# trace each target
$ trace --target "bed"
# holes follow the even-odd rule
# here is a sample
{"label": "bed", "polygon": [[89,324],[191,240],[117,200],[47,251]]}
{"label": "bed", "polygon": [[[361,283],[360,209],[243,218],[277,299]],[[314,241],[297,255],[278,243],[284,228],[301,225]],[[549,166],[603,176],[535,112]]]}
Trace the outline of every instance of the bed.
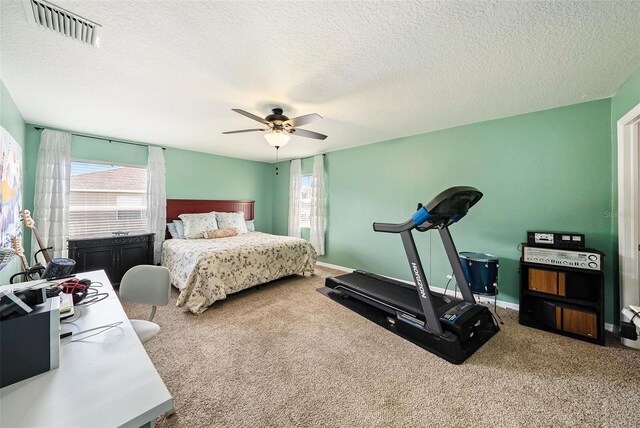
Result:
{"label": "bed", "polygon": [[[224,299],[230,294],[258,285],[284,277],[296,274],[313,274],[317,256],[313,247],[303,239],[257,232],[250,232],[232,237],[213,239],[166,239],[162,248],[162,265],[169,269],[172,285],[180,290],[177,306],[185,308],[197,315],[201,314],[216,301]],[[219,212],[243,212],[246,220],[254,220],[254,201],[233,200],[189,200],[167,199],[167,223],[177,219],[180,214]]]}

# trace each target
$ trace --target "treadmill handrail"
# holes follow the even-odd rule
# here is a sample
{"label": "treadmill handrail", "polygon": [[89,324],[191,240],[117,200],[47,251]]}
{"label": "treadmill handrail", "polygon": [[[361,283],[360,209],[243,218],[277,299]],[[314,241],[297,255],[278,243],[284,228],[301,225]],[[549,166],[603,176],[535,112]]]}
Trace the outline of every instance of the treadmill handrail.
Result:
{"label": "treadmill handrail", "polygon": [[[444,228],[449,226],[465,217],[469,209],[479,201],[482,197],[482,193],[473,187],[465,186],[456,186],[445,190],[439,194],[425,205],[419,203],[417,209],[412,216],[407,222],[395,224],[374,222],[373,227],[375,232],[398,233],[413,229],[423,232],[436,228]],[[463,204],[454,205],[462,199]],[[444,205],[445,213],[441,213],[443,203]],[[447,210],[456,209],[452,212]],[[453,208],[450,204],[454,204]]]}
{"label": "treadmill handrail", "polygon": [[395,233],[399,233],[408,230],[413,229],[416,225],[413,219],[403,223],[399,224],[374,222],[373,227],[374,231],[378,232]]}

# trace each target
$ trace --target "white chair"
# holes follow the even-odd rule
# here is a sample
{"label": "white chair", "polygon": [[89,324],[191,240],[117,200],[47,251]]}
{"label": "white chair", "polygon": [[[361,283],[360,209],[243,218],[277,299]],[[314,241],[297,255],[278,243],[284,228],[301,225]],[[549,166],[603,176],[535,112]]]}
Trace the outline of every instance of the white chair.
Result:
{"label": "white chair", "polygon": [[169,301],[170,279],[168,269],[164,267],[151,265],[138,265],[128,270],[123,277],[120,283],[119,290],[120,297],[128,302],[152,305],[151,313],[148,320],[130,320],[133,327],[140,340],[143,344],[157,335],[160,330],[160,326],[152,321],[155,315],[156,310],[156,306],[166,306]]}

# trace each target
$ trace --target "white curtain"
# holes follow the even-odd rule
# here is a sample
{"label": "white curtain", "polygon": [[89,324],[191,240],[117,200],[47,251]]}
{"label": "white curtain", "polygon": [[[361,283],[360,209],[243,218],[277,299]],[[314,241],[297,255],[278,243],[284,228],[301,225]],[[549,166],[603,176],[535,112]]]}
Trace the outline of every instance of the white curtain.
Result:
{"label": "white curtain", "polygon": [[301,196],[300,192],[301,170],[301,163],[300,159],[291,160],[290,169],[290,178],[289,201],[288,232],[288,236],[301,237],[300,228],[300,216]]}
{"label": "white curtain", "polygon": [[[48,252],[51,257],[67,257],[67,243],[69,227],[70,174],[71,166],[71,134],[43,129],[41,137],[36,166],[36,171],[33,219],[42,239],[44,247],[54,247]],[[32,253],[36,252],[39,247],[34,235],[32,238]],[[43,261],[42,256],[38,260]]]}
{"label": "white curtain", "polygon": [[166,197],[165,176],[166,172],[163,151],[160,147],[150,147],[149,148],[147,168],[147,223],[150,232],[155,233],[154,248],[154,263],[160,263],[161,259],[161,248],[165,237],[166,219]]}
{"label": "white curtain", "polygon": [[324,171],[324,155],[316,155],[314,158],[313,168],[310,216],[310,243],[315,248],[318,255],[325,255],[325,212]]}

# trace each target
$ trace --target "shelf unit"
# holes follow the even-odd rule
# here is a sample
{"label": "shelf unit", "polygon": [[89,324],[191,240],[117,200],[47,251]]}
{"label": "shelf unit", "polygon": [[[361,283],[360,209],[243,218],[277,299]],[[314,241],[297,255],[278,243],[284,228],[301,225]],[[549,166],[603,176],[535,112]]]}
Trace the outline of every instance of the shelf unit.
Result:
{"label": "shelf unit", "polygon": [[597,271],[525,262],[520,260],[520,303],[519,320],[520,324],[601,345],[605,344],[604,329],[604,276],[602,271]]}

